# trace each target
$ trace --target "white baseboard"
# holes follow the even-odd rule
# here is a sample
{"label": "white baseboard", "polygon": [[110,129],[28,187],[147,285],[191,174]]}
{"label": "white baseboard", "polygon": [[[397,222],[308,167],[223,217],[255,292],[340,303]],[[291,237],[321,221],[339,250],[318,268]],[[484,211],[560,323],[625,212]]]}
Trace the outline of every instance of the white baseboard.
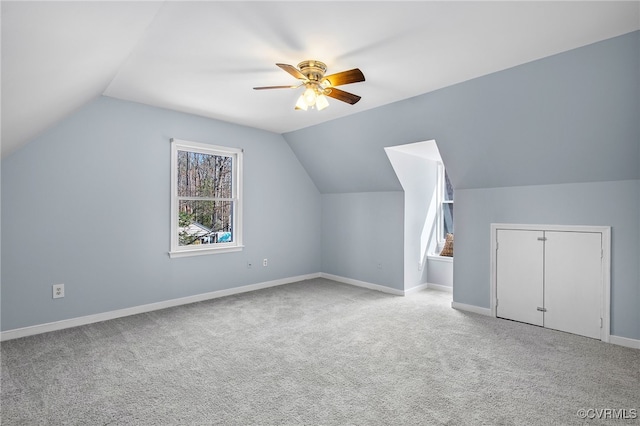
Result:
{"label": "white baseboard", "polygon": [[424,289],[427,288],[443,291],[452,292],[452,288],[450,287],[437,284],[424,283],[405,290],[394,289],[389,287],[371,283],[353,279],[335,275],[326,273],[320,273],[320,277],[356,286],[387,293],[395,295],[405,296]]}
{"label": "white baseboard", "polygon": [[424,283],[403,291],[405,296],[427,288],[429,288],[430,284],[428,283]]}
{"label": "white baseboard", "polygon": [[403,296],[405,295],[405,291],[392,288],[389,287],[348,278],[326,273],[320,273],[320,277],[356,286],[391,294]]}
{"label": "white baseboard", "polygon": [[[461,310],[488,316],[492,316],[491,309],[456,302],[452,302],[451,305],[453,309]],[[640,349],[640,340],[623,337],[613,335],[609,335],[609,343],[630,348],[636,349]]]}
{"label": "white baseboard", "polygon": [[453,309],[461,310],[483,315],[487,316],[491,316],[491,309],[489,308],[477,307],[479,306],[465,304],[453,301],[452,301],[451,305]]}
{"label": "white baseboard", "polygon": [[609,335],[609,343],[627,347],[635,349],[640,349],[640,340],[628,338],[613,335]]}
{"label": "white baseboard", "polygon": [[451,293],[453,292],[453,288],[452,287],[439,284],[427,283],[427,288],[436,290],[443,291]]}
{"label": "white baseboard", "polygon": [[0,341],[4,341],[69,328],[128,316],[193,303],[262,289],[296,282],[320,277],[321,273],[316,273],[291,277],[222,290],[215,291],[191,296],[127,308],[96,314],[26,327],[0,332]]}
{"label": "white baseboard", "polygon": [[[26,327],[0,332],[0,341],[4,341],[43,333],[65,329],[157,310],[243,293],[320,277],[352,285],[395,295],[403,296],[425,288],[429,288],[443,291],[452,292],[451,287],[428,283],[422,284],[404,291],[376,284],[325,273],[315,273],[291,277],[206,293],[175,299],[80,317]],[[452,308],[488,316],[491,316],[491,309],[451,301]],[[611,335],[609,343],[640,350],[640,340]]]}

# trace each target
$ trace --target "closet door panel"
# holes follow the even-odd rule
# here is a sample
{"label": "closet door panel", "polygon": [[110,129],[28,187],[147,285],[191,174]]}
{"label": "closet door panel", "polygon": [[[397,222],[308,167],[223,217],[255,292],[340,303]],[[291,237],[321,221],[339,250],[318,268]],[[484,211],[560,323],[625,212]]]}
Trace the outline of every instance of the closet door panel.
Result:
{"label": "closet door panel", "polygon": [[545,307],[544,326],[549,328],[594,338],[599,339],[600,333],[602,273],[602,261],[601,257],[602,243],[602,234],[598,233],[578,232],[554,232],[548,231],[544,233],[547,239],[545,245],[545,278],[544,297]]}
{"label": "closet door panel", "polygon": [[497,230],[496,277],[496,295],[498,302],[496,309],[497,317],[543,326],[543,313],[537,309],[543,306],[543,267],[544,245],[540,240],[543,236],[543,231],[517,230]]}

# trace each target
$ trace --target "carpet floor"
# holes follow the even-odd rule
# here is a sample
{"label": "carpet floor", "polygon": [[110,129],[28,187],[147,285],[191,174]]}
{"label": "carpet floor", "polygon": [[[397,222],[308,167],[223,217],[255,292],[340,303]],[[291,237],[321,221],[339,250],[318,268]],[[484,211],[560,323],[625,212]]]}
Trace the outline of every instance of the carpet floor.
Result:
{"label": "carpet floor", "polygon": [[1,346],[1,383],[0,417],[2,425],[554,425],[640,424],[640,351],[548,329],[454,310],[450,307],[451,293],[425,289],[403,298],[323,279],[315,279],[4,342]]}

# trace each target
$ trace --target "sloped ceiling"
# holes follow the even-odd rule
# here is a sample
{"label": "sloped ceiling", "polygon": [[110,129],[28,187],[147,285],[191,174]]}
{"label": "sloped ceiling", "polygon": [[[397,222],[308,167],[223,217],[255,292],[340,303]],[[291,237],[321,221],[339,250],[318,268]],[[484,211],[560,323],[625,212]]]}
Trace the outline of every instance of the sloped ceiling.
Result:
{"label": "sloped ceiling", "polygon": [[[555,2],[451,2],[425,1],[403,2],[268,2],[169,1],[159,2],[22,2],[2,1],[2,156],[7,155],[95,97],[102,95],[205,116],[280,133],[290,132],[411,97],[443,87],[638,29],[640,25],[638,2],[559,1]],[[293,84],[295,79],[275,66],[278,61],[294,65],[309,58],[326,62],[331,73],[358,67],[364,72],[367,81],[341,87],[363,97],[354,107],[334,100],[326,111],[293,111],[297,90],[253,91],[253,86]]]}
{"label": "sloped ceiling", "polygon": [[96,97],[102,95],[135,48],[161,4],[148,2],[113,2],[108,4],[97,2],[4,2],[0,3],[2,16],[2,93],[2,157],[7,155],[58,121]]}
{"label": "sloped ceiling", "polygon": [[631,180],[640,178],[638,157],[640,141],[640,30],[630,33],[440,89],[435,91],[283,135],[321,193],[398,191],[402,189],[385,154],[385,148],[434,139],[454,188],[461,189]]}

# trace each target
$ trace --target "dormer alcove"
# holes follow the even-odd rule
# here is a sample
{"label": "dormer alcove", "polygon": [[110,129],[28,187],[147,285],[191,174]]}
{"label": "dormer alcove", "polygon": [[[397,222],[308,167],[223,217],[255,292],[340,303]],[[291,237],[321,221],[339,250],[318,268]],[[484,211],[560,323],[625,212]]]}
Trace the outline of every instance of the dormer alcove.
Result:
{"label": "dormer alcove", "polygon": [[426,141],[384,148],[404,191],[405,214],[404,229],[404,285],[405,291],[418,287],[427,286],[451,291],[453,283],[453,256],[441,256],[447,233],[453,233],[453,190],[452,186],[447,190],[444,165],[435,140]]}

